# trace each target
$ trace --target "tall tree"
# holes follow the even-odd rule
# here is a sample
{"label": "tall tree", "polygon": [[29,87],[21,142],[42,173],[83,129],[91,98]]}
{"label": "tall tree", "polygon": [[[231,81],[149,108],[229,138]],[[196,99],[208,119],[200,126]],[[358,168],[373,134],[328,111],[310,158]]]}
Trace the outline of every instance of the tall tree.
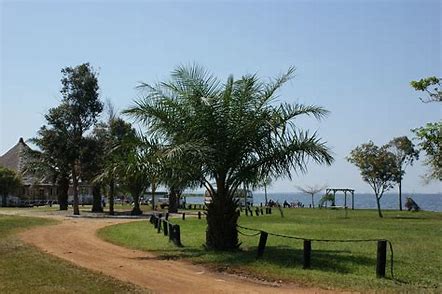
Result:
{"label": "tall tree", "polygon": [[314,195],[325,189],[326,186],[324,185],[318,185],[308,186],[308,185],[304,187],[297,187],[298,190],[311,196],[311,203],[313,209],[315,206],[314,199]]}
{"label": "tall tree", "polygon": [[413,164],[414,160],[418,160],[419,156],[419,152],[414,148],[414,144],[405,136],[401,136],[403,137],[398,137],[393,139],[389,142],[387,146],[390,151],[395,155],[398,169],[399,167],[398,185],[399,192],[398,195],[398,200],[399,210],[403,211],[402,210],[402,181],[405,174],[405,168],[409,165]]}
{"label": "tall tree", "polygon": [[264,82],[255,75],[247,75],[235,81],[231,75],[224,84],[201,67],[196,66],[177,68],[172,74],[172,80],[153,85],[142,84],[141,89],[145,91],[146,96],[138,101],[135,106],[125,112],[146,125],[153,136],[171,146],[170,157],[179,162],[184,158],[192,157],[192,162],[201,167],[198,180],[211,192],[212,200],[207,209],[207,221],[206,244],[207,248],[218,250],[232,250],[239,246],[237,229],[237,204],[234,200],[234,193],[242,183],[250,183],[269,175],[276,177],[283,175],[290,178],[292,169],[306,171],[306,161],[310,159],[318,163],[330,164],[333,159],[327,147],[316,135],[301,130],[295,123],[295,119],[303,114],[320,118],[328,113],[325,109],[315,106],[293,105],[285,103],[279,104],[274,101],[279,88],[294,76],[294,68],[290,68],[288,72],[269,82]]}
{"label": "tall tree", "polygon": [[378,147],[371,140],[367,143],[359,146],[352,150],[347,160],[355,165],[359,168],[363,180],[368,183],[373,190],[375,194],[379,217],[383,217],[380,204],[380,200],[385,192],[392,188],[400,175],[400,170],[398,167],[395,155],[388,150],[386,146]]}
{"label": "tall tree", "polygon": [[0,194],[2,197],[2,205],[3,207],[7,206],[7,198],[8,194],[9,194],[16,191],[21,185],[21,180],[20,176],[15,173],[14,171],[7,168],[4,168],[0,166]]}
{"label": "tall tree", "polygon": [[70,154],[72,155],[71,162],[71,174],[73,193],[74,215],[80,215],[79,208],[78,187],[79,179],[81,172],[81,150],[83,146],[84,136],[85,132],[89,130],[96,122],[98,116],[103,109],[103,105],[99,98],[97,74],[88,62],[74,67],[67,67],[61,70],[63,76],[61,80],[62,86],[61,92],[62,98],[61,103],[66,111],[62,113],[64,122],[67,126],[67,132]]}
{"label": "tall tree", "polygon": [[35,137],[29,140],[36,145],[39,149],[38,151],[28,149],[25,154],[27,159],[25,169],[43,178],[51,179],[52,183],[57,185],[57,194],[60,210],[68,210],[68,194],[70,179],[71,164],[74,156],[69,142],[69,126],[64,116],[69,112],[66,106],[62,104],[57,107],[51,108],[45,116],[47,124],[42,126]]}

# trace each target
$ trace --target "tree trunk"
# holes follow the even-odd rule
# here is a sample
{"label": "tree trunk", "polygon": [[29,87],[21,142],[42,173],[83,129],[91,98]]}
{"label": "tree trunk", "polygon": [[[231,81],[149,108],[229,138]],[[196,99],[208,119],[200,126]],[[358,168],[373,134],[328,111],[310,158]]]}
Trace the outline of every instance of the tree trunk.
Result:
{"label": "tree trunk", "polygon": [[155,203],[155,197],[156,185],[155,180],[152,180],[151,188],[152,200],[152,209],[155,210],[156,210]]}
{"label": "tree trunk", "polygon": [[223,251],[234,250],[239,247],[238,233],[236,228],[239,215],[237,211],[237,207],[232,197],[228,195],[228,191],[225,187],[225,181],[221,180],[217,180],[217,191],[213,193],[211,202],[207,206],[207,222],[208,226],[206,232],[206,247],[210,249]]}
{"label": "tree trunk", "polygon": [[73,205],[74,215],[80,215],[79,206],[78,187],[78,177],[76,172],[76,168],[75,165],[72,169],[72,173],[73,189]]}
{"label": "tree trunk", "polygon": [[398,184],[399,189],[399,193],[398,197],[399,199],[398,198],[399,202],[399,210],[402,211],[402,199],[401,195],[402,197],[401,180],[399,180],[399,186]]}
{"label": "tree trunk", "polygon": [[314,203],[314,194],[311,194],[312,199],[311,200],[312,204],[312,208],[316,207],[315,206]]}
{"label": "tree trunk", "polygon": [[133,193],[131,193],[131,194],[133,198],[134,202],[134,206],[131,212],[131,215],[140,215],[142,214],[142,210],[140,208],[140,203],[139,198],[140,200],[140,194],[143,192],[137,191]]}
{"label": "tree trunk", "polygon": [[114,199],[115,187],[115,183],[113,179],[111,179],[109,186],[109,213],[110,215],[114,215]]}
{"label": "tree trunk", "polygon": [[265,183],[264,187],[265,193],[265,204],[267,207],[268,203],[267,190],[267,186]]}
{"label": "tree trunk", "polygon": [[383,217],[380,205],[380,196],[379,198],[377,194],[376,197],[376,199],[378,212],[379,216],[380,217],[382,218]]}
{"label": "tree trunk", "polygon": [[66,177],[61,177],[59,181],[58,182],[58,189],[57,193],[60,210],[68,210],[68,199],[69,183],[69,179],[66,175]]}
{"label": "tree trunk", "polygon": [[177,213],[178,211],[178,204],[177,191],[176,189],[172,187],[170,190],[169,197],[169,203],[168,212],[171,213]]}
{"label": "tree trunk", "polygon": [[101,187],[99,184],[95,184],[92,188],[93,199],[92,212],[99,213],[103,212],[103,209],[101,200]]}

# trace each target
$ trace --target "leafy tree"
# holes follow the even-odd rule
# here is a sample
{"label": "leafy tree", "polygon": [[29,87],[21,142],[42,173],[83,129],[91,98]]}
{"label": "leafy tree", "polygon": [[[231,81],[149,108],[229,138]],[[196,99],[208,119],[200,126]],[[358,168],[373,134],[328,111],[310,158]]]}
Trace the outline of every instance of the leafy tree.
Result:
{"label": "leafy tree", "polygon": [[324,185],[320,186],[319,185],[309,186],[308,185],[304,187],[297,187],[299,191],[310,195],[311,197],[311,203],[313,209],[315,207],[314,200],[314,195],[325,189],[325,187]]}
{"label": "leafy tree", "polygon": [[18,175],[12,170],[0,166],[0,195],[2,195],[2,206],[7,206],[7,198],[8,194],[13,192],[17,190],[21,185],[21,180],[19,175]]}
{"label": "leafy tree", "polygon": [[432,123],[427,123],[424,127],[418,128],[412,130],[420,141],[419,146],[421,150],[425,151],[426,155],[425,163],[429,168],[429,172],[424,177],[429,181],[434,179],[435,180],[442,181],[442,121]]}
{"label": "leafy tree", "polygon": [[418,160],[419,156],[419,152],[414,148],[414,144],[405,136],[401,136],[403,137],[398,137],[393,139],[389,142],[387,146],[390,151],[394,154],[396,159],[397,165],[399,169],[398,185],[399,192],[398,199],[399,208],[402,212],[402,183],[403,177],[405,173],[405,169],[408,165],[412,165],[414,160]]}
{"label": "leafy tree", "polygon": [[36,137],[29,140],[36,145],[40,150],[36,151],[29,149],[25,152],[26,162],[25,169],[43,178],[51,179],[52,183],[58,185],[57,194],[60,210],[68,210],[68,193],[69,187],[71,166],[73,159],[72,149],[69,142],[69,126],[65,120],[65,116],[68,110],[64,104],[49,110],[45,117],[47,124],[42,126],[38,132]]}
{"label": "leafy tree", "polygon": [[274,101],[279,88],[294,76],[294,68],[290,68],[288,72],[269,82],[264,82],[255,75],[247,75],[235,81],[231,75],[224,84],[199,66],[179,67],[172,73],[172,80],[152,85],[142,83],[141,88],[147,95],[126,112],[147,126],[152,136],[160,140],[162,144],[171,146],[169,156],[180,165],[185,165],[184,158],[191,158],[195,166],[200,167],[198,179],[211,193],[212,201],[207,208],[207,221],[206,244],[207,248],[218,250],[231,250],[238,247],[238,234],[236,228],[238,216],[237,205],[233,197],[235,192],[242,183],[249,183],[267,177],[291,176],[292,169],[305,171],[308,159],[323,164],[330,164],[333,159],[324,143],[314,134],[299,129],[294,120],[301,115],[310,115],[319,119],[328,113],[325,109],[315,106],[293,105],[285,103],[279,104]]}
{"label": "leafy tree", "polygon": [[380,205],[380,200],[385,192],[392,188],[400,176],[400,170],[395,155],[388,150],[386,146],[378,147],[371,140],[367,143],[359,146],[352,150],[347,160],[355,165],[359,168],[363,180],[368,183],[373,190],[375,194],[379,217],[383,217]]}
{"label": "leafy tree", "polygon": [[[442,121],[432,123],[428,123],[423,127],[417,128],[412,130],[420,141],[419,145],[421,150],[425,151],[427,157],[425,163],[430,168],[429,173],[424,176],[427,181],[436,180],[442,181],[442,154],[441,150],[442,130]],[[425,100],[421,98],[424,103],[433,102],[442,102],[441,80],[434,76],[415,81],[413,81],[409,84],[417,91],[425,91],[429,96],[429,98]]]}
{"label": "leafy tree", "polygon": [[441,102],[442,100],[441,79],[434,76],[430,77],[421,79],[418,81],[411,81],[410,83],[413,88],[417,91],[422,91],[427,93],[429,98],[425,99],[420,98],[424,103],[433,102]]}
{"label": "leafy tree", "polygon": [[85,63],[75,67],[67,67],[61,70],[63,76],[61,80],[62,86],[61,92],[62,98],[61,102],[63,113],[62,111],[63,122],[66,126],[70,159],[71,175],[73,190],[74,215],[79,215],[78,183],[81,172],[81,148],[83,147],[84,133],[90,129],[96,122],[98,116],[103,109],[103,105],[99,98],[97,74],[89,64]]}

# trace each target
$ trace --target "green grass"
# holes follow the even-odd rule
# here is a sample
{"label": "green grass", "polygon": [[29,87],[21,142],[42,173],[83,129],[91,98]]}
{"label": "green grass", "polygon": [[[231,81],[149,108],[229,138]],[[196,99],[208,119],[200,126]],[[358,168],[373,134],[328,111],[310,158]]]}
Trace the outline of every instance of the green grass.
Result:
{"label": "green grass", "polygon": [[394,263],[395,279],[391,279],[388,268],[387,279],[377,279],[375,274],[376,256],[376,242],[358,243],[312,243],[312,270],[302,270],[302,241],[277,237],[269,236],[264,256],[261,260],[256,260],[256,252],[259,236],[249,237],[240,235],[241,251],[237,252],[220,253],[204,250],[203,246],[205,235],[206,221],[188,217],[185,221],[178,219],[171,220],[181,226],[181,238],[184,248],[178,248],[168,242],[168,238],[156,232],[152,225],[146,221],[116,225],[102,229],[98,234],[105,240],[132,248],[151,251],[164,258],[184,259],[231,272],[240,272],[270,280],[292,281],[308,286],[318,286],[324,288],[360,290],[379,290],[391,292],[440,292],[442,285],[442,214],[427,212],[411,213],[407,212],[385,211],[385,218],[379,219],[376,211],[364,210],[348,211],[348,219],[342,210],[310,209],[284,209],[285,218],[281,218],[277,210],[271,215],[248,217],[241,215],[240,225],[276,233],[322,239],[353,239],[384,238],[390,240],[394,247]]}
{"label": "green grass", "polygon": [[50,225],[56,223],[56,221],[39,218],[0,215],[0,293],[143,293],[145,291],[131,284],[118,281],[109,277],[80,268],[58,258],[46,254],[31,246],[24,244],[17,238],[16,233],[23,229],[39,225]]}

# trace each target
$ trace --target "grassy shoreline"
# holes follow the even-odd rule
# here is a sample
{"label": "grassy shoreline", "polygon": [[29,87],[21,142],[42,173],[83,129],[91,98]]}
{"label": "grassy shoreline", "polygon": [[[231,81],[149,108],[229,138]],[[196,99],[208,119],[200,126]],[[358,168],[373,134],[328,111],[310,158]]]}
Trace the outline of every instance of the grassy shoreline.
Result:
{"label": "grassy shoreline", "polygon": [[384,238],[392,241],[394,247],[395,267],[395,279],[379,279],[375,278],[376,250],[376,243],[323,243],[313,242],[312,269],[302,270],[302,241],[269,236],[263,259],[256,260],[256,250],[259,236],[251,237],[240,235],[241,251],[237,252],[218,253],[205,251],[203,247],[206,221],[190,218],[184,220],[174,218],[173,222],[181,225],[183,248],[178,248],[168,242],[168,238],[156,232],[151,225],[146,222],[131,223],[104,228],[99,233],[99,237],[116,244],[142,250],[150,251],[164,258],[183,259],[217,269],[232,272],[239,272],[269,280],[279,280],[298,283],[308,286],[318,286],[324,288],[364,291],[369,290],[395,292],[436,292],[441,289],[442,263],[442,213],[426,212],[413,213],[394,211],[385,211],[385,219],[378,218],[376,210],[362,210],[348,211],[348,219],[342,210],[296,209],[284,209],[284,219],[278,213],[257,217],[240,216],[240,224],[246,226],[275,233],[322,239],[351,239]]}

